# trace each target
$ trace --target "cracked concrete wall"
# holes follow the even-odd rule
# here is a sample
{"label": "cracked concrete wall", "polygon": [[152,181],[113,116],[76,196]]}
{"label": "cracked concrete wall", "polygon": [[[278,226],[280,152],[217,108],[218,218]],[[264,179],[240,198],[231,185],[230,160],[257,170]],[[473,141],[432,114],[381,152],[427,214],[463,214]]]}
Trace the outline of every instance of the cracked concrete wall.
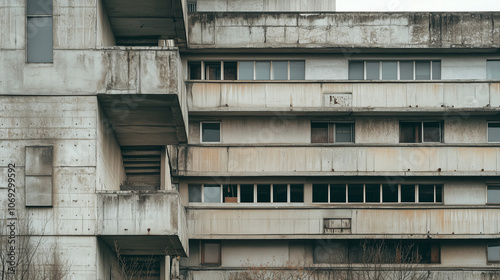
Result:
{"label": "cracked concrete wall", "polygon": [[336,0],[197,0],[197,11],[200,12],[260,12],[277,11],[284,12],[295,11],[308,12],[312,11],[333,12],[336,10]]}

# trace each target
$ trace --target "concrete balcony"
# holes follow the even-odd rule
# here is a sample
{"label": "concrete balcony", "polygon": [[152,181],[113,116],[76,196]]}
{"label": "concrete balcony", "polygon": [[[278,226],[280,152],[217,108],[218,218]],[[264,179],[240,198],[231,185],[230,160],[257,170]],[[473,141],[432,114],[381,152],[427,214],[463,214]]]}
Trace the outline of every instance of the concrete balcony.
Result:
{"label": "concrete balcony", "polygon": [[144,255],[151,255],[155,254],[184,256],[188,256],[188,241],[186,215],[177,191],[161,191],[146,193],[139,193],[131,191],[112,191],[97,193],[97,235],[112,248],[116,248],[114,242],[118,243],[123,254]]}
{"label": "concrete balcony", "polygon": [[354,82],[340,81],[330,82],[318,81],[290,82],[256,81],[248,82],[237,81],[233,82],[193,82],[188,84],[188,98],[190,115],[247,115],[251,113],[258,115],[274,115],[278,112],[298,115],[302,114],[317,115],[387,115],[416,114],[440,115],[466,111],[471,114],[497,114],[500,106],[500,83],[471,81],[403,82]]}
{"label": "concrete balcony", "polygon": [[312,144],[299,146],[294,145],[256,146],[194,146],[180,147],[177,170],[180,176],[496,176],[500,175],[500,149],[496,144],[475,145],[451,144],[422,145],[414,144],[384,145],[368,145],[360,144],[319,146]]}
{"label": "concrete balcony", "polygon": [[374,52],[387,51],[387,49],[405,49],[409,52],[424,52],[437,49],[453,48],[452,52],[469,51],[472,47],[493,53],[500,44],[498,29],[500,13],[383,13],[309,13],[238,13],[204,13],[189,14],[189,26],[188,39],[190,43],[190,49],[229,49],[234,50],[245,49],[245,52],[260,51],[259,48],[285,49],[294,48],[294,52],[302,50],[310,53],[312,49],[328,49],[328,52],[357,53],[367,50]]}
{"label": "concrete balcony", "polygon": [[[310,207],[281,208],[271,207],[257,209],[253,208],[215,207],[189,207],[187,213],[189,233],[190,238],[199,239],[213,238],[218,239],[321,239],[328,238],[352,239],[375,238],[394,239],[407,238],[415,239],[438,238],[451,238],[455,239],[480,238],[490,239],[500,237],[500,212],[496,206],[492,208],[481,206],[454,207],[438,206],[420,206],[384,207],[378,205],[375,209],[356,207],[341,206],[337,205]],[[334,219],[344,221],[342,232],[333,232],[328,229]]]}

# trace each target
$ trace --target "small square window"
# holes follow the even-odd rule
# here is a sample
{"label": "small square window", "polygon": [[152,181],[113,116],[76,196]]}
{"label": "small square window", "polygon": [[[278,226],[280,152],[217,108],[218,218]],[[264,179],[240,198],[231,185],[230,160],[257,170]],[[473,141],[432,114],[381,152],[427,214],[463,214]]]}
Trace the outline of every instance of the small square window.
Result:
{"label": "small square window", "polygon": [[391,185],[386,184],[382,185],[382,193],[383,193],[382,197],[382,201],[385,203],[397,203],[398,201],[398,186],[397,184]]}
{"label": "small square window", "polygon": [[363,201],[363,185],[361,184],[349,184],[348,187],[348,202],[351,203],[362,203]]}
{"label": "small square window", "polygon": [[201,139],[203,143],[208,143],[213,142],[211,143],[216,143],[220,142],[220,123],[202,123],[201,127],[202,131]]}
{"label": "small square window", "polygon": [[237,203],[238,191],[237,185],[223,185],[223,193],[224,203]]}
{"label": "small square window", "polygon": [[350,61],[349,64],[349,70],[348,79],[351,80],[364,80],[364,61]]}
{"label": "small square window", "polygon": [[290,61],[290,80],[304,80],[305,78],[305,61]]}
{"label": "small square window", "polygon": [[295,203],[299,203],[304,202],[304,185],[302,184],[291,184],[290,187],[290,202]]}
{"label": "small square window", "polygon": [[330,202],[333,203],[345,203],[346,201],[346,185],[344,184],[334,184],[330,185]]}
{"label": "small square window", "polygon": [[415,64],[416,81],[417,80],[430,80],[430,61],[416,61]]}
{"label": "small square window", "polygon": [[313,202],[316,203],[328,203],[328,184],[313,184]]}
{"label": "small square window", "polygon": [[421,143],[421,122],[401,122],[400,125],[400,143]]}
{"label": "small square window", "polygon": [[270,80],[270,62],[268,61],[257,61],[256,64],[256,80]]}
{"label": "small square window", "polygon": [[500,244],[488,244],[487,250],[487,254],[488,262],[500,262]]}
{"label": "small square window", "polygon": [[491,122],[493,123],[488,123],[488,142],[492,142],[495,143],[500,142],[500,122],[496,123],[497,122]]}
{"label": "small square window", "polygon": [[237,80],[237,62],[224,62],[224,80]]}
{"label": "small square window", "polygon": [[399,65],[400,67],[400,80],[414,80],[414,76],[413,61],[400,61]]}
{"label": "small square window", "polygon": [[276,203],[286,203],[287,201],[287,190],[288,186],[285,184],[274,184],[273,187],[273,202]]}
{"label": "small square window", "polygon": [[487,203],[500,203],[500,185],[488,185],[487,188]]}
{"label": "small square window", "polygon": [[401,202],[410,202],[414,203],[415,201],[415,185],[401,185]]}
{"label": "small square window", "polygon": [[192,184],[188,185],[189,201],[190,202],[202,202],[201,196],[202,192],[202,186],[198,184],[196,185],[190,185]]}
{"label": "small square window", "polygon": [[288,80],[288,61],[273,61],[273,79],[276,80]]}
{"label": "small square window", "polygon": [[220,185],[216,185],[208,184],[204,186],[203,198],[205,203],[221,203],[221,189]]}
{"label": "small square window", "polygon": [[379,203],[380,201],[380,185],[378,184],[366,184],[365,187],[365,202],[370,203]]}
{"label": "small square window", "polygon": [[338,123],[336,124],[335,125],[335,142],[340,143],[350,143],[354,142],[354,136],[353,138],[354,133],[353,124],[351,123]]}
{"label": "small square window", "polygon": [[239,64],[239,75],[238,79],[241,80],[253,80],[254,78],[254,62],[252,61],[240,61]]}
{"label": "small square window", "polygon": [[311,143],[328,143],[329,141],[329,127],[328,123],[315,122],[311,122]]}
{"label": "small square window", "polygon": [[380,62],[378,61],[366,61],[366,80],[380,80]]}
{"label": "small square window", "polygon": [[418,188],[419,198],[419,202],[429,202],[433,203],[434,201],[434,185],[424,185],[420,184]]}
{"label": "small square window", "polygon": [[202,79],[201,74],[201,62],[190,62],[188,63],[189,75],[189,79],[192,80],[200,80]]}
{"label": "small square window", "polygon": [[221,244],[220,242],[208,241],[202,241],[202,248],[201,250],[202,254],[202,258],[201,263],[203,264],[220,265],[221,263]]}
{"label": "small square window", "polygon": [[397,80],[397,61],[383,61],[382,64],[382,79],[385,80]]}
{"label": "small square window", "polygon": [[253,203],[254,201],[254,185],[250,185],[244,184],[246,185],[241,184],[243,185],[240,185],[240,202],[243,203]]}
{"label": "small square window", "polygon": [[205,62],[205,80],[221,80],[221,62]]}
{"label": "small square window", "polygon": [[267,203],[271,202],[271,186],[267,184],[263,185],[257,185],[257,202],[260,203]]}

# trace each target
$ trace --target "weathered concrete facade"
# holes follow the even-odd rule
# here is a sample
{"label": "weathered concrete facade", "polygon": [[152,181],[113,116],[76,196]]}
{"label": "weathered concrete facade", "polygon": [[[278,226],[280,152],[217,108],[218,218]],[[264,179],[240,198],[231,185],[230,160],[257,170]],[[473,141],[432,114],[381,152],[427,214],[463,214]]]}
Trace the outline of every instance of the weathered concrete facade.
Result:
{"label": "weathered concrete facade", "polygon": [[[197,0],[144,1],[141,5],[115,0],[49,1],[52,34],[51,62],[29,62],[28,41],[32,40],[30,4],[19,0],[0,3],[0,226],[15,220],[18,226],[13,235],[2,226],[0,243],[12,236],[19,239],[37,235],[44,243],[35,254],[41,265],[66,271],[64,279],[123,280],[123,259],[142,263],[150,255],[151,279],[240,279],[237,275],[270,271],[270,279],[279,279],[284,272],[309,271],[318,279],[339,279],[347,268],[363,270],[367,263],[331,260],[344,254],[354,254],[364,240],[414,243],[423,261],[412,264],[420,271],[429,272],[433,279],[497,279],[500,268],[500,198],[500,156],[499,141],[500,105],[500,14],[492,13],[335,13],[335,1]],[[390,268],[396,263],[383,263]]]}

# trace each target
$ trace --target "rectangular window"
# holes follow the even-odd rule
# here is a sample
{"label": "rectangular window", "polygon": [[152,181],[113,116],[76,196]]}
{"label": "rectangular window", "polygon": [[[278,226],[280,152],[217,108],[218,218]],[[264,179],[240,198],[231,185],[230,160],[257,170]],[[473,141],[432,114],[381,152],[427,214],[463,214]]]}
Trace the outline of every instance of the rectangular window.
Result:
{"label": "rectangular window", "polygon": [[330,202],[333,203],[346,203],[346,193],[347,195],[346,189],[346,185],[344,184],[334,184],[330,185]]}
{"label": "rectangular window", "polygon": [[224,74],[223,79],[226,80],[237,80],[237,62],[233,62],[225,61],[223,63]]}
{"label": "rectangular window", "polygon": [[415,185],[401,185],[401,202],[409,202],[414,203],[415,201]]}
{"label": "rectangular window", "polygon": [[221,80],[221,62],[206,62],[204,63],[205,75],[205,80]]}
{"label": "rectangular window", "polygon": [[305,80],[305,61],[192,61],[188,63],[188,78],[191,80]]}
{"label": "rectangular window", "polygon": [[202,122],[201,125],[201,142],[204,143],[219,143],[220,141],[220,123],[216,123]]}
{"label": "rectangular window", "polygon": [[399,186],[397,185],[382,184],[382,202],[387,203],[395,203],[399,202],[399,190],[398,192]]}
{"label": "rectangular window", "polygon": [[424,61],[378,61],[374,60],[372,61],[369,60],[365,61],[349,61],[349,80],[430,80],[441,80],[441,61],[432,61],[428,60]]}
{"label": "rectangular window", "polygon": [[[49,206],[47,207],[53,206],[53,146],[26,146],[25,151],[25,206],[28,207],[32,206],[40,207]],[[8,179],[12,182],[11,178]]]}
{"label": "rectangular window", "polygon": [[202,202],[202,188],[201,184],[191,185],[190,183],[188,186],[189,200],[189,202]]}
{"label": "rectangular window", "polygon": [[290,80],[305,80],[305,61],[290,61]]}
{"label": "rectangular window", "polygon": [[271,79],[270,74],[270,67],[271,63],[268,61],[256,61],[255,65],[256,75],[255,74],[256,80],[269,80]]}
{"label": "rectangular window", "polygon": [[366,184],[365,187],[365,202],[370,203],[375,203],[380,202],[380,185],[378,184]]}
{"label": "rectangular window", "polygon": [[362,203],[363,201],[363,185],[361,184],[349,184],[348,187],[348,202],[351,203]]}
{"label": "rectangular window", "polygon": [[313,184],[313,202],[318,203],[328,203],[328,184]]}
{"label": "rectangular window", "polygon": [[488,135],[488,142],[496,143],[500,142],[500,122],[490,122],[489,124],[488,122],[488,127],[487,131]]}
{"label": "rectangular window", "polygon": [[500,60],[488,60],[487,63],[487,79],[490,80],[500,80]]}
{"label": "rectangular window", "polygon": [[500,203],[500,185],[487,185],[487,203],[492,203],[496,204]]}
{"label": "rectangular window", "polygon": [[433,203],[435,199],[434,196],[435,192],[434,187],[436,186],[432,185],[425,185],[421,184],[418,188],[419,198],[419,202],[429,202]]}
{"label": "rectangular window", "polygon": [[488,262],[500,262],[500,244],[496,243],[492,243],[494,244],[488,244],[487,247],[487,258]]}
{"label": "rectangular window", "polygon": [[274,80],[288,80],[288,61],[273,61],[273,74]]}
{"label": "rectangular window", "polygon": [[311,122],[311,143],[354,143],[354,123],[339,123],[317,122]]}
{"label": "rectangular window", "polygon": [[285,184],[274,184],[273,187],[273,202],[276,203],[285,203],[288,201],[287,194],[287,190],[288,186]]}
{"label": "rectangular window", "polygon": [[265,185],[257,185],[257,202],[260,203],[267,203],[271,202],[271,185],[267,184],[263,184]]}
{"label": "rectangular window", "polygon": [[304,202],[304,185],[302,184],[290,184],[290,202],[295,203],[300,203]]}
{"label": "rectangular window", "polygon": [[27,63],[53,63],[53,8],[52,0],[41,1],[39,0],[27,0],[27,46]]}
{"label": "rectangular window", "polygon": [[250,185],[244,184],[246,185],[241,184],[243,185],[240,185],[240,202],[243,203],[253,203],[254,201],[254,184]]}
{"label": "rectangular window", "polygon": [[203,189],[203,202],[206,203],[221,203],[221,186],[219,185],[205,185]]}
{"label": "rectangular window", "polygon": [[192,80],[200,80],[202,79],[201,70],[201,62],[190,62],[188,63],[189,75],[189,79]]}
{"label": "rectangular window", "polygon": [[411,143],[434,142],[442,142],[442,122],[411,122],[401,121],[400,124],[400,143]]}
{"label": "rectangular window", "polygon": [[238,191],[238,186],[236,185],[224,185],[222,186],[223,192],[224,203],[237,203]]}
{"label": "rectangular window", "polygon": [[219,265],[221,264],[221,243],[216,241],[202,241],[201,244],[201,256],[202,254],[201,262],[202,264]]}
{"label": "rectangular window", "polygon": [[238,80],[254,80],[254,62],[252,61],[241,61],[237,64],[239,64],[238,68],[239,70],[238,75]]}

